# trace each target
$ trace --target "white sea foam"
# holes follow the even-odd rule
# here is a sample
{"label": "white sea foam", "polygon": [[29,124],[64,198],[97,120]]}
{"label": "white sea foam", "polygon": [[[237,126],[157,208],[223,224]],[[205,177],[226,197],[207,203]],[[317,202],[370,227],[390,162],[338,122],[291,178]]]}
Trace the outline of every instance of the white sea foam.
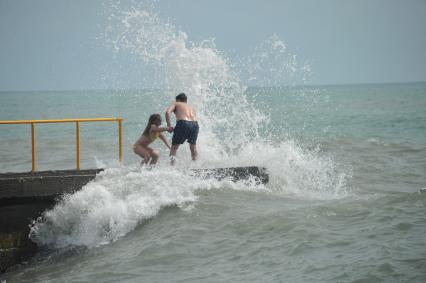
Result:
{"label": "white sea foam", "polygon": [[189,211],[198,198],[196,191],[225,188],[237,190],[254,191],[263,189],[254,178],[233,182],[227,178],[219,182],[213,178],[209,179],[193,177],[189,171],[168,167],[157,167],[150,170],[137,167],[111,168],[104,171],[80,190],[72,194],[65,195],[61,201],[51,210],[47,211],[38,219],[34,222],[31,229],[30,238],[38,244],[59,248],[70,246],[81,246],[92,247],[112,242],[131,231],[139,224],[145,220],[157,215],[161,208],[172,206],[176,206]]}
{"label": "white sea foam", "polygon": [[375,138],[370,138],[365,141],[367,142],[374,145],[385,146],[389,146],[389,144],[379,139]]}

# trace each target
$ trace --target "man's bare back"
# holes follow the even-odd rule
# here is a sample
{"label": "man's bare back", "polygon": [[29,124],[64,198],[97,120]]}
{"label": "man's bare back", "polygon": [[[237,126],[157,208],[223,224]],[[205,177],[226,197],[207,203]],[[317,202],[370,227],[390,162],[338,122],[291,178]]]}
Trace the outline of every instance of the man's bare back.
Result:
{"label": "man's bare back", "polygon": [[173,112],[174,112],[176,117],[176,121],[182,120],[191,121],[196,121],[196,114],[193,108],[185,102],[174,102],[171,106],[167,108],[166,113],[166,122],[168,126],[171,126],[170,119],[172,111]]}

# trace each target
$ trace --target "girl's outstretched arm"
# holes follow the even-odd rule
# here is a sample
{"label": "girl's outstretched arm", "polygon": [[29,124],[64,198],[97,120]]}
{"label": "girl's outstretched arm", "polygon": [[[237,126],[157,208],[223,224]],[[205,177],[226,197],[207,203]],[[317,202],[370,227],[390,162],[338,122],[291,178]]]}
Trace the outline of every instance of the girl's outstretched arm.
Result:
{"label": "girl's outstretched arm", "polygon": [[159,137],[170,150],[171,148],[167,140],[163,134],[160,134]]}
{"label": "girl's outstretched arm", "polygon": [[150,132],[160,132],[160,133],[165,131],[172,132],[173,130],[173,128],[171,127],[159,127],[154,124],[152,124],[150,130]]}

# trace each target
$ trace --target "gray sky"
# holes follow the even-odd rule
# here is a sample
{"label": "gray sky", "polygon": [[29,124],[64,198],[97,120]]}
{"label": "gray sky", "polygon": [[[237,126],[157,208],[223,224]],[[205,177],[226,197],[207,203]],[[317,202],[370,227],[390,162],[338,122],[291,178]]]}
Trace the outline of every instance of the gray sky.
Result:
{"label": "gray sky", "polygon": [[[157,0],[158,12],[186,33],[193,42],[214,38],[218,49],[232,58],[235,54],[247,55],[254,47],[275,33],[287,44],[288,48],[302,60],[309,61],[313,71],[312,84],[329,84],[426,81],[426,0],[291,0]],[[0,0],[0,90],[52,90],[120,87],[129,88],[142,87],[131,58],[122,57],[110,59],[115,55],[95,38],[103,31],[106,22],[103,1],[91,0]]]}

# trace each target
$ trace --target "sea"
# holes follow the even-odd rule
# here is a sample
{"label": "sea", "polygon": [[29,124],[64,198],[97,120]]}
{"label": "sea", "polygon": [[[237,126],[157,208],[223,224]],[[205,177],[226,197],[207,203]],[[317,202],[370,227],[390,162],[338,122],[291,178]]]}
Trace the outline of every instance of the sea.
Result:
{"label": "sea", "polygon": [[[426,282],[426,82],[343,85],[310,85],[307,65],[294,63],[282,40],[273,37],[262,45],[269,47],[249,59],[243,67],[239,67],[212,43],[192,43],[182,30],[164,21],[150,9],[137,8],[128,12],[121,10],[115,12],[118,28],[108,31],[105,42],[120,52],[129,52],[139,60],[157,68],[157,85],[153,88],[52,91],[0,91],[0,120],[54,119],[116,117],[123,118],[123,162],[118,161],[118,127],[116,122],[80,123],[81,169],[104,168],[103,172],[77,192],[63,196],[54,207],[28,223],[32,227],[28,237],[39,246],[39,253],[32,259],[0,275],[2,282],[355,282]],[[159,164],[154,168],[140,167],[141,158],[133,153],[132,146],[144,129],[150,114],[158,113],[162,115],[179,92],[185,92],[197,112],[200,131],[197,143],[199,158],[193,163],[186,143],[179,148],[175,167],[171,167],[166,146],[159,140],[153,146],[160,154]],[[75,123],[36,124],[37,170],[76,169]],[[31,170],[31,129],[29,125],[0,125],[0,172],[26,172]],[[270,180],[263,185],[255,177],[243,180],[201,178],[189,173],[192,168],[221,168],[243,166],[264,167]],[[169,142],[172,134],[164,133]]]}

